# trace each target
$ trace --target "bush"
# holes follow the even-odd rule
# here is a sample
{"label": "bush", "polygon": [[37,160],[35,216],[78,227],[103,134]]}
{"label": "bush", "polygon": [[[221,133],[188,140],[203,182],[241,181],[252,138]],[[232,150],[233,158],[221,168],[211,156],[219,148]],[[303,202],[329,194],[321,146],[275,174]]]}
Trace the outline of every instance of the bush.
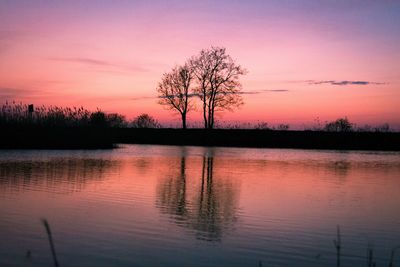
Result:
{"label": "bush", "polygon": [[131,127],[136,128],[161,128],[161,126],[159,122],[151,116],[147,114],[141,114],[134,119],[131,124]]}
{"label": "bush", "polygon": [[277,130],[284,131],[290,130],[288,129],[290,128],[289,124],[280,124],[277,126]]}
{"label": "bush", "polygon": [[94,127],[98,127],[103,128],[107,126],[106,114],[105,113],[101,111],[99,111],[92,113],[90,116],[90,125]]}
{"label": "bush", "polygon": [[106,114],[107,125],[110,127],[115,128],[123,128],[127,127],[127,123],[128,124],[125,118],[126,117],[122,115],[117,113]]}
{"label": "bush", "polygon": [[374,131],[375,129],[375,132],[389,132],[391,131],[390,126],[388,123],[385,123],[383,124],[376,127],[375,127]]}
{"label": "bush", "polygon": [[263,121],[259,122],[254,126],[254,129],[263,130],[268,130],[270,129],[267,122],[261,122]]}
{"label": "bush", "polygon": [[324,129],[325,131],[332,132],[349,132],[353,131],[353,124],[349,122],[349,121],[346,116],[345,118],[340,118],[334,121],[326,123]]}

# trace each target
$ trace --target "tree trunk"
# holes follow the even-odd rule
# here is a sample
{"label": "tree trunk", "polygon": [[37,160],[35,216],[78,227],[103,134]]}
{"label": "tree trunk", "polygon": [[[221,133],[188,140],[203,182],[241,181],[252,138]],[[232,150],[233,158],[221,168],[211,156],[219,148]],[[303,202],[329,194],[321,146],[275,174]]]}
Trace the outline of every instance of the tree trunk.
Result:
{"label": "tree trunk", "polygon": [[208,118],[209,128],[209,129],[213,129],[214,127],[214,109],[215,107],[214,100],[212,97],[209,102]]}
{"label": "tree trunk", "polygon": [[214,126],[214,113],[212,110],[211,115],[211,127],[213,130]]}
{"label": "tree trunk", "polygon": [[183,113],[181,114],[182,118],[182,128],[185,129],[187,128],[186,123],[186,113]]}
{"label": "tree trunk", "polygon": [[203,100],[203,112],[204,124],[204,128],[206,128],[207,130],[208,126],[207,118],[206,107],[206,103],[205,101],[207,100]]}

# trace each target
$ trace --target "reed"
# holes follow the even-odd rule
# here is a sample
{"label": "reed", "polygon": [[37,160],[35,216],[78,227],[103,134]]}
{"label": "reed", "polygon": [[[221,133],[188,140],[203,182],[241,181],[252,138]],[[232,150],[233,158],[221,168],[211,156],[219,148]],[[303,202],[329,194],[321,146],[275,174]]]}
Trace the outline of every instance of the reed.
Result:
{"label": "reed", "polygon": [[[60,266],[58,262],[56,252],[52,235],[49,223],[46,219],[41,219],[42,223],[44,226],[46,231],[50,246],[52,256],[54,264],[54,267],[58,267]],[[341,226],[337,225],[337,229],[336,238],[333,242],[336,250],[336,266],[339,267],[341,264],[341,254],[342,244],[340,227]],[[367,267],[376,267],[377,265],[374,259],[373,249],[371,245],[368,244],[366,257],[367,261]],[[394,267],[395,255],[396,249],[400,249],[400,245],[392,249],[389,263],[389,267]],[[318,265],[321,254],[317,254],[315,257],[316,263]],[[261,260],[259,260],[258,265],[260,267],[264,266]],[[26,258],[30,257],[31,252],[28,250]]]}
{"label": "reed", "polygon": [[59,264],[57,258],[55,249],[54,244],[50,227],[47,220],[45,219],[43,219],[41,220],[45,228],[48,238],[50,245],[52,256],[54,262],[54,266],[57,267],[59,267]]}
{"label": "reed", "polygon": [[92,112],[82,107],[73,107],[43,106],[30,106],[26,104],[13,102],[7,102],[0,107],[0,126],[5,127],[31,127],[33,126],[46,128],[63,127],[126,127],[127,123],[124,116],[115,113],[109,114],[105,113],[99,110]]}
{"label": "reed", "polygon": [[367,250],[367,266],[370,267],[376,267],[376,263],[373,258],[373,249],[371,245],[369,243]]}
{"label": "reed", "polygon": [[396,251],[398,249],[400,249],[400,246],[398,246],[392,249],[389,263],[389,267],[394,267],[395,250]]}
{"label": "reed", "polygon": [[341,226],[337,225],[337,239],[335,240],[333,240],[334,245],[336,249],[337,265],[337,267],[340,267],[340,263],[341,249],[341,240],[340,227]]}

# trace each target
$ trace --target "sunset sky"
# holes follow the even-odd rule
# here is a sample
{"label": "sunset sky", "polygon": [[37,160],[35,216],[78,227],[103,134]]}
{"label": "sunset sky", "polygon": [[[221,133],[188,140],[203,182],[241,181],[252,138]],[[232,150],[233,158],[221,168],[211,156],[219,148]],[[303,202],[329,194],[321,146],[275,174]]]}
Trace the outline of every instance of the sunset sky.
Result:
{"label": "sunset sky", "polygon": [[[0,0],[0,103],[13,100],[28,103],[67,106],[83,106],[89,109],[99,108],[108,112],[119,112],[131,118],[141,113],[149,113],[164,123],[178,123],[180,119],[157,104],[156,87],[163,73],[205,48],[216,46],[226,47],[228,52],[237,62],[248,70],[248,75],[241,77],[245,105],[238,110],[221,114],[219,120],[235,122],[248,122],[266,121],[272,124],[286,123],[299,127],[313,124],[317,116],[322,122],[344,116],[359,124],[377,124],[387,122],[399,130],[400,122],[400,1],[341,0],[335,1],[282,0],[264,1],[212,0],[194,1],[150,1],[118,0],[112,1]],[[200,112],[193,112],[189,117],[190,121],[200,120]]]}

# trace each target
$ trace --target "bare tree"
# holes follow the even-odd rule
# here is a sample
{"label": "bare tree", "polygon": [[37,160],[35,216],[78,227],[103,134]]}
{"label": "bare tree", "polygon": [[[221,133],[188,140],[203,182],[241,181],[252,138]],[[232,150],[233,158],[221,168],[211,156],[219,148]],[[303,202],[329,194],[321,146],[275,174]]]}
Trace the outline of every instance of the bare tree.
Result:
{"label": "bare tree", "polygon": [[172,69],[171,72],[164,74],[161,81],[158,85],[157,89],[159,100],[159,104],[164,105],[168,109],[173,110],[179,113],[181,117],[182,123],[182,128],[186,130],[186,120],[187,114],[193,107],[193,106],[190,100],[191,95],[189,91],[193,80],[193,75],[192,71],[187,64],[183,66],[177,66]]}
{"label": "bare tree", "polygon": [[189,62],[197,81],[198,85],[194,90],[195,94],[197,94],[202,102],[203,106],[203,111],[204,127],[210,129],[214,128],[215,116],[215,112],[220,111],[227,110],[231,111],[243,104],[241,93],[241,84],[238,77],[247,73],[245,69],[235,63],[231,56],[227,54],[225,48],[217,47],[212,47],[209,49],[203,49],[198,56],[191,58]]}

